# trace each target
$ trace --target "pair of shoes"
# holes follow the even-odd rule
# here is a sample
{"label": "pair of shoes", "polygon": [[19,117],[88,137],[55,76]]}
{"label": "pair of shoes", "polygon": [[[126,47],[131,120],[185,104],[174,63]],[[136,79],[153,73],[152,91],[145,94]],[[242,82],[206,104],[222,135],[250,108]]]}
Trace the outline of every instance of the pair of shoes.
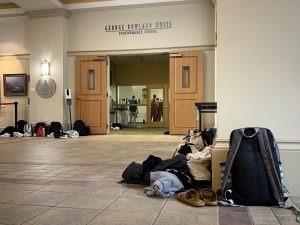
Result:
{"label": "pair of shoes", "polygon": [[206,206],[216,206],[218,202],[217,199],[217,197],[216,192],[211,189],[207,188],[203,189],[202,189],[199,194],[200,194],[200,198],[204,201]]}
{"label": "pair of shoes", "polygon": [[176,197],[177,197],[178,200],[189,205],[197,207],[200,207],[205,205],[205,203],[204,201],[200,199],[199,193],[194,189],[190,189],[190,190],[184,192],[178,193]]}

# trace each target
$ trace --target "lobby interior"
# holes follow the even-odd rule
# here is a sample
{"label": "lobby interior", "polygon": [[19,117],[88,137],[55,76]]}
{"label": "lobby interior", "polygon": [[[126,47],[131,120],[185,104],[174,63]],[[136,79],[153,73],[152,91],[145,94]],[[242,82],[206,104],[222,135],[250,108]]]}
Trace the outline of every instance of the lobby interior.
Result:
{"label": "lobby interior", "polygon": [[[124,93],[125,99],[136,93],[142,101],[144,87],[151,85],[169,85],[169,54],[180,51],[198,50],[204,53],[204,101],[218,103],[218,114],[204,117],[204,127],[216,126],[218,130],[214,151],[223,152],[228,150],[230,133],[233,129],[252,126],[267,127],[273,132],[279,146],[284,172],[284,182],[291,194],[287,204],[300,208],[300,178],[299,171],[300,147],[299,121],[300,108],[299,69],[300,48],[299,41],[300,1],[289,0],[289,4],[279,0],[253,1],[217,0],[188,0],[128,1],[112,0],[105,1],[61,0],[26,0],[0,0],[0,30],[5,31],[0,33],[0,102],[19,102],[19,119],[24,119],[33,124],[40,121],[60,121],[65,127],[69,127],[69,113],[64,96],[64,88],[71,88],[74,103],[71,109],[73,121],[75,117],[76,81],[76,57],[82,55],[106,55],[112,72],[111,79],[114,85],[108,85],[108,122],[119,122],[119,116],[114,109],[122,97],[118,93]],[[141,108],[137,121],[138,127],[107,131],[109,135],[96,135],[67,139],[35,138],[0,138],[0,225],[28,224],[131,225],[220,224],[246,225],[251,224],[297,224],[293,211],[272,207],[255,206],[247,207],[191,207],[172,197],[165,199],[146,197],[143,185],[119,184],[123,170],[133,161],[141,163],[151,154],[166,159],[171,158],[184,135],[163,135],[169,128],[167,122],[161,126],[151,124],[150,108],[146,109]],[[163,21],[172,21],[172,28],[160,29],[156,33],[121,35],[114,32],[105,32],[104,25],[156,21],[158,17]],[[4,95],[3,74],[26,74],[28,79],[28,92],[26,96],[8,96]],[[44,98],[37,94],[36,85],[41,76],[41,64],[46,58],[50,63],[50,74],[56,84],[56,91],[50,98]],[[0,107],[0,130],[15,123],[13,107]],[[136,78],[129,79],[133,63],[137,72],[144,63],[147,73],[156,74],[152,81],[143,73],[135,74]],[[116,75],[118,70],[126,71],[126,75]],[[145,61],[155,55],[151,62]],[[130,87],[129,91],[119,89]]]}

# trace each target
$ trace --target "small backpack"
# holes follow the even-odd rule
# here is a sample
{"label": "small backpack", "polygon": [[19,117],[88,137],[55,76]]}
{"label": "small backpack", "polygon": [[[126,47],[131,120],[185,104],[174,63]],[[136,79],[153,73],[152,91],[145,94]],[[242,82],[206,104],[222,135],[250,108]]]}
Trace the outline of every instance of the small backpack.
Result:
{"label": "small backpack", "polygon": [[79,134],[79,136],[86,136],[91,134],[90,129],[89,127],[85,125],[85,123],[81,120],[76,120],[74,123],[73,129],[77,131]]}
{"label": "small backpack", "polygon": [[36,137],[43,137],[45,133],[44,132],[45,127],[44,129],[42,126],[38,126],[37,128]]}
{"label": "small backpack", "polygon": [[47,135],[49,134],[49,126],[47,126],[47,124],[43,122],[40,122],[36,123],[34,130],[34,133],[37,133],[39,127],[42,126],[40,127],[44,128],[44,134]]}

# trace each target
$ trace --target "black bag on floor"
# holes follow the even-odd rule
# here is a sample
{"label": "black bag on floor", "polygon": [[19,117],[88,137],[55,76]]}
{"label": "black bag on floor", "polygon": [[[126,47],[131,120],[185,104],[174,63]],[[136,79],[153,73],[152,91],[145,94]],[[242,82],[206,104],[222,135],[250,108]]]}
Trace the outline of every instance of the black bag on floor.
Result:
{"label": "black bag on floor", "polygon": [[143,172],[143,165],[139,163],[137,163],[133,161],[133,162],[130,163],[123,172],[122,175],[123,180],[119,182],[122,183],[137,184],[141,183]]}
{"label": "black bag on floor", "polygon": [[90,129],[89,127],[85,125],[85,123],[81,120],[76,120],[74,123],[73,129],[77,131],[79,134],[79,136],[86,136],[91,134]]}
{"label": "black bag on floor", "polygon": [[15,127],[11,126],[6,127],[4,130],[3,129],[0,133],[0,135],[2,135],[6,133],[9,133],[11,138],[12,136],[13,138],[13,132],[17,131],[16,130]]}
{"label": "black bag on floor", "polygon": [[49,133],[56,132],[60,132],[62,130],[62,126],[60,122],[54,121],[52,122],[51,122],[49,130]]}
{"label": "black bag on floor", "polygon": [[[225,200],[229,200],[228,193],[230,193],[234,204],[243,205],[248,205],[269,206],[276,205],[283,206],[287,198],[287,191],[282,183],[281,168],[281,164],[279,154],[279,150],[275,139],[271,131],[265,128],[246,128],[233,130],[230,137],[229,151],[223,178],[222,189],[222,198]],[[228,179],[231,172],[231,180]]]}
{"label": "black bag on floor", "polygon": [[20,120],[18,121],[17,122],[17,132],[24,134],[24,128],[25,124],[28,124],[28,122],[24,120]]}

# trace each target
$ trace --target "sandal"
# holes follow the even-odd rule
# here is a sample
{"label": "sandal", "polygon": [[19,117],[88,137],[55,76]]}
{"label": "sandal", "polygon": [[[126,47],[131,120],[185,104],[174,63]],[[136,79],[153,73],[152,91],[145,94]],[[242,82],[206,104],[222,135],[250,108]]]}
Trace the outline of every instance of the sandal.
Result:
{"label": "sandal", "polygon": [[199,195],[197,191],[193,189],[191,189],[185,192],[182,192],[178,194],[177,195],[177,199],[182,202],[192,206],[198,207],[206,205],[205,204],[205,202],[199,198]]}
{"label": "sandal", "polygon": [[216,206],[218,202],[217,199],[216,191],[215,193],[212,189],[207,188],[200,190],[200,197],[203,201],[204,199],[205,205],[210,206]]}

